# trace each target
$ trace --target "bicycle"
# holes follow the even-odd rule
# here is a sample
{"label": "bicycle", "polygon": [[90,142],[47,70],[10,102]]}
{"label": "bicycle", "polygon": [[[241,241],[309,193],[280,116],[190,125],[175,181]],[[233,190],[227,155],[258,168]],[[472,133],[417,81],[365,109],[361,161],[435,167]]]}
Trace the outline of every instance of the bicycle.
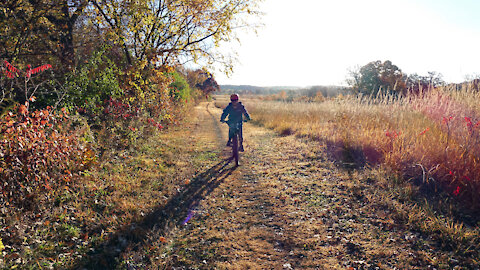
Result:
{"label": "bicycle", "polygon": [[[233,129],[232,145],[232,155],[231,160],[235,160],[235,166],[239,166],[239,159],[240,135],[240,131],[242,124],[241,122],[233,123],[223,122],[229,125],[230,129]],[[248,120],[244,120],[245,123]]]}

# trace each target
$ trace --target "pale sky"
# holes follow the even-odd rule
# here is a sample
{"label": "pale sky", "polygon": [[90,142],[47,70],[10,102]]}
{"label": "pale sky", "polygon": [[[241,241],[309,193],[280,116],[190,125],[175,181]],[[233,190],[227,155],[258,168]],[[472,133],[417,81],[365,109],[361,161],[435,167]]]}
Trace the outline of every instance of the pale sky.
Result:
{"label": "pale sky", "polygon": [[230,79],[219,72],[215,73],[218,84],[246,84],[262,86],[277,86],[344,85],[348,70],[356,66],[362,66],[371,61],[380,60],[390,60],[406,74],[417,73],[424,76],[429,71],[440,72],[446,82],[461,82],[469,75],[480,74],[480,2],[476,0],[293,0],[266,0],[260,7],[265,14],[262,20],[265,26],[258,31],[258,35],[247,33],[240,33],[241,45],[231,45],[238,54],[238,62]]}

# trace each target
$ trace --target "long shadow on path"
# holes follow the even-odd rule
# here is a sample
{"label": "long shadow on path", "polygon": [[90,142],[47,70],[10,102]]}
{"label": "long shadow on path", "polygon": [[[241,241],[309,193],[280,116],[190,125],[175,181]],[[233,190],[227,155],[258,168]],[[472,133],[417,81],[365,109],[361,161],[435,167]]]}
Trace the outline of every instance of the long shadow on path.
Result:
{"label": "long shadow on path", "polygon": [[191,211],[197,207],[202,199],[206,197],[228,177],[232,174],[236,167],[226,167],[232,159],[225,159],[198,175],[175,196],[173,197],[163,205],[159,206],[141,220],[136,223],[132,223],[127,225],[109,237],[108,240],[99,246],[92,252],[75,264],[72,269],[115,269],[120,262],[119,257],[128,250],[136,250],[144,244],[148,239],[148,235],[154,232],[160,235],[165,235],[170,230],[176,226],[182,224],[184,220],[191,215]]}

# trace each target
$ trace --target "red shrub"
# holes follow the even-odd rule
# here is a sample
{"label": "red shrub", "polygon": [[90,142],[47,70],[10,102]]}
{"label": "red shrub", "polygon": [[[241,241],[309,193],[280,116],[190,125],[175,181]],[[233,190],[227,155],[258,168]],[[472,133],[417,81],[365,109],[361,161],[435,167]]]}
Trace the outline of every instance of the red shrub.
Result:
{"label": "red shrub", "polygon": [[72,180],[73,173],[83,168],[88,161],[91,151],[80,145],[75,134],[66,129],[68,116],[64,111],[56,113],[51,108],[30,112],[27,103],[17,107],[17,113],[10,112],[0,119],[0,201],[2,205],[8,204],[25,205],[32,202],[40,196],[47,198],[51,191],[70,184]]}

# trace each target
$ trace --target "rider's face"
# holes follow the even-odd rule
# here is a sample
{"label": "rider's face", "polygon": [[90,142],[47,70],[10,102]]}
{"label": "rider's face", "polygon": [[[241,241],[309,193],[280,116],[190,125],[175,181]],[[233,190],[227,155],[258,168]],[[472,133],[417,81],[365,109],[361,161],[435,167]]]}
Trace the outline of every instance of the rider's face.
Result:
{"label": "rider's face", "polygon": [[238,100],[232,100],[232,104],[237,104],[238,102]]}

